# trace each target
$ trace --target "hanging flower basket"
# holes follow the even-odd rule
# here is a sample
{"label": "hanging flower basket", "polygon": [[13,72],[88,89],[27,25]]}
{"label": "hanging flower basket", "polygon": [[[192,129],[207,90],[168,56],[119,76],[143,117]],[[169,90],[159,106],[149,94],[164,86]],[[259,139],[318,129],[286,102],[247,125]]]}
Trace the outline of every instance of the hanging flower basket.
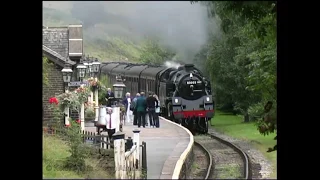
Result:
{"label": "hanging flower basket", "polygon": [[91,91],[95,91],[95,90],[100,88],[101,86],[101,82],[96,78],[89,78],[88,81]]}
{"label": "hanging flower basket", "polygon": [[83,86],[81,86],[74,91],[76,94],[78,98],[79,103],[81,104],[87,101],[88,97],[90,94],[90,92],[88,88]]}
{"label": "hanging flower basket", "polygon": [[59,101],[60,108],[63,112],[64,108],[68,107],[72,109],[74,109],[80,106],[80,105],[77,94],[73,92],[67,92],[69,93],[64,93],[57,96],[57,97],[59,100]]}

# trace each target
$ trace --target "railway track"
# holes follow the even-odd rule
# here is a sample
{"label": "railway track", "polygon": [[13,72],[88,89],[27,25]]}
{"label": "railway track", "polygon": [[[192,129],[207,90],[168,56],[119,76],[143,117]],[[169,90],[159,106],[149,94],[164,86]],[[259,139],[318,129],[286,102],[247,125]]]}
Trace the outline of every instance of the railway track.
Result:
{"label": "railway track", "polygon": [[194,142],[194,147],[193,151],[194,155],[194,161],[192,169],[192,175],[193,179],[207,179],[210,177],[212,170],[212,157],[209,151],[204,147],[200,144],[196,142]]}
{"label": "railway track", "polygon": [[[206,170],[203,170],[201,178],[210,179],[251,179],[252,175],[249,158],[243,151],[233,144],[218,137],[212,134],[202,135],[195,136],[195,142],[194,157],[198,159],[200,149],[202,149],[202,156],[209,156],[205,154],[210,154],[210,157],[205,161],[211,161],[210,167],[208,163]],[[200,170],[204,165],[199,168]],[[198,161],[195,158],[194,161]],[[203,159],[204,164],[206,164]]]}

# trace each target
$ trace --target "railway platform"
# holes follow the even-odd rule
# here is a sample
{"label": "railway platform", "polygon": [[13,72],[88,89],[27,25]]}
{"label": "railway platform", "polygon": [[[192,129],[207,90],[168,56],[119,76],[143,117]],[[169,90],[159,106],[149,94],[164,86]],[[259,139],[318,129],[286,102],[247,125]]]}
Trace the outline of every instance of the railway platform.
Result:
{"label": "railway platform", "polygon": [[[140,129],[140,144],[142,144],[142,141],[146,142],[147,160],[147,179],[172,179],[173,176],[179,176],[181,166],[177,165],[177,162],[182,159],[185,159],[185,151],[189,151],[193,144],[193,138],[191,133],[184,128],[179,125],[172,122],[164,118],[160,117],[160,128],[154,128],[149,126],[143,127],[138,128],[130,123],[131,124],[126,123],[123,128],[123,133],[125,133],[125,138],[129,137],[133,137],[133,129]],[[86,131],[96,131],[95,127],[86,127]]]}

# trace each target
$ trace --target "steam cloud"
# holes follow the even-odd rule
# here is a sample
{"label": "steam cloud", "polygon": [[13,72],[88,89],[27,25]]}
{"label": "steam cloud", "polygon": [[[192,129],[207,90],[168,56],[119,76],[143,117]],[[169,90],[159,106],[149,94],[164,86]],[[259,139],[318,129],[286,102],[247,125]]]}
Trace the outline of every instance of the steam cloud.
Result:
{"label": "steam cloud", "polygon": [[167,61],[164,63],[164,67],[165,66],[168,68],[173,68],[178,69],[181,64],[173,61]]}
{"label": "steam cloud", "polygon": [[[86,20],[88,25],[99,29],[101,24],[105,24],[106,30],[109,35],[116,33],[127,33],[129,37],[142,39],[146,36],[157,36],[160,40],[161,44],[172,48],[178,53],[176,58],[184,63],[191,63],[195,55],[206,42],[208,38],[208,34],[217,29],[216,24],[211,22],[207,15],[207,11],[205,6],[200,5],[200,3],[192,4],[188,1],[81,1],[77,2],[67,1],[65,2],[61,1],[43,1],[45,7],[45,3],[57,6],[61,3],[61,10],[65,12],[73,12],[78,12],[77,18],[83,21]],[[97,34],[101,38],[106,38],[104,37],[101,29],[94,32],[90,32],[90,34]],[[81,10],[75,11],[71,8],[79,8],[79,2],[84,4]],[[66,10],[66,3],[70,6],[71,10]],[[101,11],[105,12],[102,18]],[[74,13],[71,15],[75,17]]]}

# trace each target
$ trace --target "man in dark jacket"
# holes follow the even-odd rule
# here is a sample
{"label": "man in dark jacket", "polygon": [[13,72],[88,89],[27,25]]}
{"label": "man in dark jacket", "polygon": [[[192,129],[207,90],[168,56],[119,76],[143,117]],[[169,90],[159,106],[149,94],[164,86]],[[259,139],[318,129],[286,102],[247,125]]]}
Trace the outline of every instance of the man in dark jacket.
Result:
{"label": "man in dark jacket", "polygon": [[134,118],[133,125],[137,125],[138,124],[137,121],[138,118],[137,113],[136,102],[139,97],[140,97],[140,93],[137,93],[135,98],[133,100],[131,104],[131,107],[130,108],[133,112]]}
{"label": "man in dark jacket", "polygon": [[145,123],[146,107],[146,100],[144,92],[140,92],[140,98],[139,96],[136,102],[136,106],[135,107],[137,112],[138,128],[140,128],[142,122],[142,125],[145,129]]}
{"label": "man in dark jacket", "polygon": [[158,102],[156,98],[155,97],[154,98],[152,93],[149,93],[149,97],[146,100],[147,107],[148,111],[150,126],[151,127],[155,127],[156,114],[155,113],[155,108],[158,107]]}
{"label": "man in dark jacket", "polygon": [[105,97],[107,101],[107,107],[111,107],[111,105],[113,105],[114,98],[114,94],[111,90],[111,88],[108,88],[107,91],[106,97]]}

